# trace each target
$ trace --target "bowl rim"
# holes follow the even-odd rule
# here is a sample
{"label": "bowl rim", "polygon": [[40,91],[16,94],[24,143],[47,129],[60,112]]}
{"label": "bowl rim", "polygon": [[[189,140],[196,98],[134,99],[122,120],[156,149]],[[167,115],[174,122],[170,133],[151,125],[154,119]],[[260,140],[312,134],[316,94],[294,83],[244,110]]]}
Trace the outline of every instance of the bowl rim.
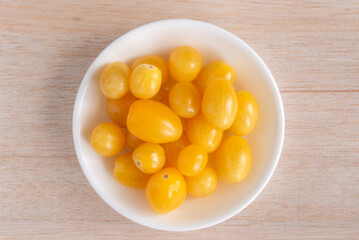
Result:
{"label": "bowl rim", "polygon": [[[189,19],[165,19],[148,23],[135,28],[127,32],[116,39],[102,50],[89,67],[84,76],[78,89],[73,110],[72,129],[74,146],[77,158],[83,173],[94,191],[113,209],[126,218],[136,223],[153,229],[178,232],[181,231],[187,231],[201,229],[216,225],[236,215],[254,201],[267,185],[275,170],[278,164],[284,142],[285,130],[285,119],[283,103],[277,84],[271,72],[260,56],[245,42],[241,38],[226,30],[213,24],[202,21]],[[278,129],[278,137],[275,143],[275,147],[273,155],[275,159],[270,169],[266,170],[264,179],[257,185],[250,198],[242,205],[240,207],[234,208],[232,212],[222,217],[213,218],[213,221],[208,221],[202,224],[197,224],[192,227],[183,227],[173,228],[163,227],[144,221],[130,214],[119,211],[106,196],[102,195],[96,186],[95,181],[87,170],[86,162],[80,146],[80,136],[77,130],[77,127],[79,119],[80,108],[88,85],[88,81],[85,81],[90,73],[90,70],[102,56],[121,40],[129,35],[134,34],[146,28],[169,23],[201,24],[205,29],[211,29],[227,36],[238,42],[247,49],[269,78],[274,91],[275,101],[279,111],[278,121],[280,121]]]}

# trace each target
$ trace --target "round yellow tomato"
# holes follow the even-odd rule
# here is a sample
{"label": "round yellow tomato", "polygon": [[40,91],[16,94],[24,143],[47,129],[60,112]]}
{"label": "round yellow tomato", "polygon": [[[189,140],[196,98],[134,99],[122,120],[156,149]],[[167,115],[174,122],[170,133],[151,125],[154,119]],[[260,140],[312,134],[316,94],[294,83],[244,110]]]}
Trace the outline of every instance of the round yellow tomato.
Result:
{"label": "round yellow tomato", "polygon": [[168,68],[166,60],[161,57],[157,55],[145,55],[143,56],[138,58],[132,63],[131,68],[132,71],[139,65],[144,63],[153,65],[157,67],[161,70],[162,76],[162,86],[163,86],[167,83],[168,77]]}
{"label": "round yellow tomato", "polygon": [[251,166],[252,154],[249,146],[245,139],[239,136],[230,136],[223,139],[221,144],[215,153],[215,164],[217,172],[221,179],[226,183],[232,183],[239,182],[244,180],[248,174]]}
{"label": "round yellow tomato", "polygon": [[186,135],[186,134],[183,133],[181,137],[176,141],[163,144],[164,149],[166,154],[166,160],[165,167],[177,167],[177,159],[180,152],[184,147],[190,144],[190,143]]}
{"label": "round yellow tomato", "polygon": [[115,99],[107,99],[106,103],[107,109],[109,116],[113,122],[124,128],[126,128],[126,122],[129,109],[130,105],[135,101],[138,100],[132,95],[133,94],[129,92],[119,99],[113,100]]}
{"label": "round yellow tomato", "polygon": [[160,214],[164,214],[174,210],[178,208],[184,202],[187,192],[187,188],[185,180],[181,173],[175,168],[170,167],[163,169],[151,176],[147,184],[146,189],[146,195],[147,201],[151,208],[156,212]]}
{"label": "round yellow tomato", "polygon": [[177,163],[178,170],[185,176],[192,177],[197,175],[201,173],[205,168],[207,164],[208,159],[208,155],[206,150],[207,149],[199,145],[189,145],[182,149],[178,156]]}
{"label": "round yellow tomato", "polygon": [[167,106],[169,106],[169,91],[164,89],[160,89],[158,92],[151,100],[157,101],[162,103],[166,105]]}
{"label": "round yellow tomato", "polygon": [[115,166],[113,174],[116,180],[125,186],[133,188],[145,188],[148,181],[151,175],[143,173],[137,168],[133,162],[132,157],[132,153],[125,153],[117,158],[115,161]]}
{"label": "round yellow tomato", "polygon": [[164,166],[165,162],[165,152],[162,146],[158,144],[152,143],[143,143],[137,147],[133,152],[132,157],[134,162],[138,169],[145,173],[150,174],[152,174],[160,170]]}
{"label": "round yellow tomato", "polygon": [[133,135],[146,142],[159,143],[165,143],[174,141],[178,140],[181,136],[183,131],[182,124],[180,119],[170,108],[163,104],[152,100],[138,100],[133,103],[130,107],[128,116],[127,121],[127,125],[128,129]]}
{"label": "round yellow tomato", "polygon": [[223,131],[215,128],[207,121],[201,113],[198,113],[195,117],[188,119],[186,119],[186,133],[190,142],[193,144],[197,144],[206,148],[208,153],[210,153],[216,150],[220,143],[222,139],[223,133]]}
{"label": "round yellow tomato", "polygon": [[139,139],[135,136],[133,135],[128,131],[126,134],[126,142],[129,147],[133,149],[137,148],[139,145],[143,143],[143,141]]}
{"label": "round yellow tomato", "polygon": [[190,196],[196,197],[198,198],[203,197],[209,195],[215,191],[218,185],[218,176],[217,174],[211,167],[207,166],[201,173],[193,177],[185,177],[187,185],[187,191]]}
{"label": "round yellow tomato", "polygon": [[133,71],[130,78],[130,89],[134,96],[138,98],[144,99],[148,99],[154,97],[160,89],[162,81],[161,70],[155,66],[154,65],[146,64],[139,64]]}
{"label": "round yellow tomato", "polygon": [[103,71],[100,78],[100,86],[101,90],[106,97],[112,99],[118,99],[125,95],[128,92],[129,88],[129,80],[131,72],[127,65],[121,62],[115,62],[108,64]]}
{"label": "round yellow tomato", "polygon": [[221,60],[217,60],[209,63],[205,66],[203,68],[198,76],[195,80],[194,83],[198,88],[198,90],[202,93],[203,93],[209,82],[214,79],[220,78],[227,79],[232,84],[234,83],[235,79],[235,73],[234,69],[225,62]]}
{"label": "round yellow tomato", "polygon": [[258,105],[254,97],[249,92],[245,91],[239,91],[235,94],[237,95],[238,105],[238,109],[235,120],[234,121],[232,125],[229,129],[229,131],[237,135],[241,135],[242,136],[247,135],[253,130],[256,125],[258,117]]}
{"label": "round yellow tomato", "polygon": [[196,78],[200,71],[202,67],[202,60],[201,56],[198,51],[194,48],[189,46],[180,46],[173,50],[170,55],[169,59],[168,68],[169,66],[169,71],[173,78],[178,81],[192,81]]}
{"label": "round yellow tomato", "polygon": [[91,139],[90,141],[93,148],[96,152],[102,156],[109,157],[114,156],[121,151],[125,144],[125,135],[122,129],[117,125],[113,123],[102,123],[97,125],[92,132]]}
{"label": "round yellow tomato", "polygon": [[222,130],[226,130],[231,126],[235,119],[238,107],[237,99],[236,94],[232,85],[228,80],[224,79],[214,79],[209,83],[204,92],[202,100],[202,104],[201,109],[203,114],[210,124],[216,128]]}
{"label": "round yellow tomato", "polygon": [[200,94],[198,90],[194,84],[190,82],[179,82],[174,85],[171,89],[169,93],[169,103],[174,112],[181,117],[186,118],[191,118],[195,116],[198,112],[200,108],[201,102],[201,98]]}

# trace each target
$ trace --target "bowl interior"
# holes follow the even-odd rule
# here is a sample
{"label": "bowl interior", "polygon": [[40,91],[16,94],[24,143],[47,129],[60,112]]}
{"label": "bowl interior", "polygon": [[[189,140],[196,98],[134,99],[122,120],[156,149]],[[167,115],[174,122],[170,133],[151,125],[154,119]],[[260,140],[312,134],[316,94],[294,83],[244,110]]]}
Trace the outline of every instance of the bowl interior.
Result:
{"label": "bowl interior", "polygon": [[[149,24],[133,30],[119,38],[110,45],[98,56],[89,69],[84,78],[79,90],[75,105],[73,125],[75,147],[80,164],[89,182],[102,199],[118,212],[124,216],[138,223],[154,228],[166,230],[188,230],[206,227],[222,221],[234,215],[253,201],[269,180],[276,166],[282,146],[284,131],[284,117],[281,99],[277,87],[271,74],[263,62],[250,47],[229,32],[210,24],[191,20],[167,20]],[[188,196],[183,205],[178,209],[166,215],[157,215],[149,207],[145,198],[144,190],[131,189],[123,186],[115,180],[112,174],[115,158],[104,158],[96,154],[90,146],[89,141],[92,129],[98,124],[105,121],[110,121],[106,112],[105,98],[100,91],[98,81],[100,72],[106,64],[115,61],[122,61],[130,65],[136,57],[147,54],[157,54],[167,58],[172,49],[181,45],[190,45],[198,49],[202,56],[205,64],[214,60],[224,60],[234,68],[236,72],[235,88],[250,91],[258,101],[259,109],[259,118],[257,128],[246,138],[251,147],[253,155],[253,162],[251,171],[246,180],[240,183],[229,185],[221,183],[215,192],[208,197],[197,199]]]}

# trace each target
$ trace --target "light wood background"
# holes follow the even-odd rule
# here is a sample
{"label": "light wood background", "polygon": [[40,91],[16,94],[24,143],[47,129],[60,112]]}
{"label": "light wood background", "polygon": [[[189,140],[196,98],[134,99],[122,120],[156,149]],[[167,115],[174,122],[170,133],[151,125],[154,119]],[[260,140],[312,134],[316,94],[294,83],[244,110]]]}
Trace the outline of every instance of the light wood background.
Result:
{"label": "light wood background", "polygon": [[[289,1],[285,0],[229,1],[202,0],[198,1],[106,1],[88,0],[34,1],[0,0],[0,239],[220,239],[359,239],[359,0],[321,0]],[[115,212],[101,200],[91,188],[80,169],[73,147],[71,125],[73,105],[78,87],[87,69],[98,53],[117,37],[134,28],[149,22],[169,18],[190,18],[206,21],[227,29],[243,39],[264,59],[275,77],[283,98],[286,120],[286,134],[283,152],[275,174],[263,192],[251,205],[231,219],[207,229],[181,233],[175,233],[152,230],[133,223]]]}

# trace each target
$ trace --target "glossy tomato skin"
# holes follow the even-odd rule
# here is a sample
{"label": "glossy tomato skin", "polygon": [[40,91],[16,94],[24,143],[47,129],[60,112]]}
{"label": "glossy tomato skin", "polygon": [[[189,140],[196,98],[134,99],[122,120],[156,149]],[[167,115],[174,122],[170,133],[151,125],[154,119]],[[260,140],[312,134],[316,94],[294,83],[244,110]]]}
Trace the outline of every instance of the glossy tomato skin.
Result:
{"label": "glossy tomato skin", "polygon": [[201,173],[195,176],[191,177],[185,177],[187,185],[187,191],[190,196],[198,198],[210,195],[211,194],[215,191],[218,185],[218,176],[214,169],[208,166],[201,172]]}
{"label": "glossy tomato skin", "polygon": [[127,130],[126,137],[126,142],[129,147],[133,149],[137,148],[140,144],[144,143],[143,141],[139,139],[135,136],[133,135],[128,131]]}
{"label": "glossy tomato skin", "polygon": [[128,116],[127,121],[127,127],[130,132],[135,136],[140,139],[146,142],[159,143],[165,143],[174,141],[178,140],[181,136],[183,131],[182,124],[180,119],[170,108],[163,104],[152,100],[138,100],[133,103],[130,107]]}
{"label": "glossy tomato skin", "polygon": [[255,99],[252,94],[246,91],[238,91],[236,94],[238,102],[238,108],[237,112],[236,117],[232,125],[229,129],[229,131],[237,135],[245,136],[252,132],[252,131],[255,127],[258,119],[258,105]]}
{"label": "glossy tomato skin", "polygon": [[160,69],[153,65],[147,64],[139,64],[133,71],[130,78],[130,89],[133,95],[138,98],[143,99],[148,99],[154,97],[158,92],[161,86],[162,80],[162,75]]}
{"label": "glossy tomato skin", "polygon": [[197,175],[201,173],[205,168],[207,164],[208,160],[208,155],[205,147],[198,145],[189,145],[182,149],[178,156],[177,163],[177,167],[180,172],[185,176],[192,177]]}
{"label": "glossy tomato skin", "polygon": [[158,144],[152,143],[143,143],[137,147],[133,152],[132,157],[135,164],[137,168],[143,172],[148,174],[152,174],[158,171],[163,168],[166,159],[165,156],[165,152],[162,146]]}
{"label": "glossy tomato skin", "polygon": [[146,195],[147,201],[150,206],[156,213],[163,214],[167,213],[176,209],[181,206],[185,199],[187,193],[187,189],[186,182],[184,178],[180,172],[175,168],[169,167],[171,168],[165,168],[156,173],[152,175],[147,184],[146,189]]}
{"label": "glossy tomato skin", "polygon": [[225,79],[214,79],[209,83],[204,92],[202,99],[202,104],[201,109],[203,114],[210,124],[214,127],[221,130],[225,130],[229,128],[233,123],[235,119],[238,107],[237,97],[233,87],[229,81]]}
{"label": "glossy tomato skin", "polygon": [[104,69],[100,77],[100,88],[102,92],[107,98],[114,99],[118,99],[125,95],[128,92],[129,88],[129,80],[131,73],[130,69],[128,67],[125,63],[119,62],[115,62],[108,64]]}
{"label": "glossy tomato skin", "polygon": [[195,117],[188,119],[186,119],[186,133],[189,140],[192,144],[197,144],[206,148],[208,153],[214,152],[217,148],[222,140],[223,132],[222,130],[219,130],[213,127],[205,118],[201,113],[198,113]]}
{"label": "glossy tomato skin", "polygon": [[171,52],[168,65],[171,76],[177,81],[188,81],[186,82],[192,81],[196,78],[200,71],[202,67],[202,59],[200,54],[195,48],[188,46],[181,46],[176,48]]}
{"label": "glossy tomato skin", "polygon": [[132,157],[132,153],[125,153],[117,158],[115,161],[115,166],[113,174],[116,180],[120,183],[127,187],[134,188],[145,188],[146,185],[151,175],[143,173],[137,168],[133,162]]}
{"label": "glossy tomato skin", "polygon": [[150,55],[145,55],[138,58],[132,63],[131,68],[132,71],[139,65],[144,63],[156,66],[158,68],[161,70],[162,78],[162,86],[166,85],[168,78],[168,68],[167,63],[165,59],[157,55],[152,54]]}
{"label": "glossy tomato skin", "polygon": [[129,92],[119,99],[113,100],[115,99],[107,99],[106,104],[108,114],[112,121],[120,126],[124,128],[126,128],[126,122],[128,113],[130,106],[133,102],[137,100],[132,94],[132,93]]}
{"label": "glossy tomato skin", "polygon": [[179,116],[185,118],[191,118],[195,116],[198,112],[200,108],[201,102],[201,96],[197,88],[193,83],[189,82],[177,82],[171,89],[169,93],[169,103],[174,112]]}
{"label": "glossy tomato skin", "polygon": [[195,79],[194,83],[198,88],[198,89],[202,94],[209,83],[211,81],[218,78],[226,79],[232,84],[234,83],[235,79],[235,73],[234,69],[225,62],[221,60],[217,60],[207,64],[207,65],[203,67],[200,73],[196,79]]}
{"label": "glossy tomato skin", "polygon": [[165,151],[166,155],[166,160],[165,167],[177,167],[177,159],[180,152],[185,146],[190,145],[190,143],[185,133],[183,133],[181,137],[176,141],[163,144],[163,147]]}
{"label": "glossy tomato skin", "polygon": [[125,144],[125,135],[122,129],[117,125],[113,123],[109,123],[105,122],[107,123],[102,123],[96,126],[92,133],[91,137],[90,142],[93,148],[96,152],[102,156],[107,157],[111,157],[117,155],[121,151]]}
{"label": "glossy tomato skin", "polygon": [[221,144],[214,154],[215,156],[215,164],[217,173],[224,182],[229,184],[243,181],[247,176],[251,168],[252,156],[251,150],[248,144],[245,139],[239,136],[230,136],[223,139]]}

